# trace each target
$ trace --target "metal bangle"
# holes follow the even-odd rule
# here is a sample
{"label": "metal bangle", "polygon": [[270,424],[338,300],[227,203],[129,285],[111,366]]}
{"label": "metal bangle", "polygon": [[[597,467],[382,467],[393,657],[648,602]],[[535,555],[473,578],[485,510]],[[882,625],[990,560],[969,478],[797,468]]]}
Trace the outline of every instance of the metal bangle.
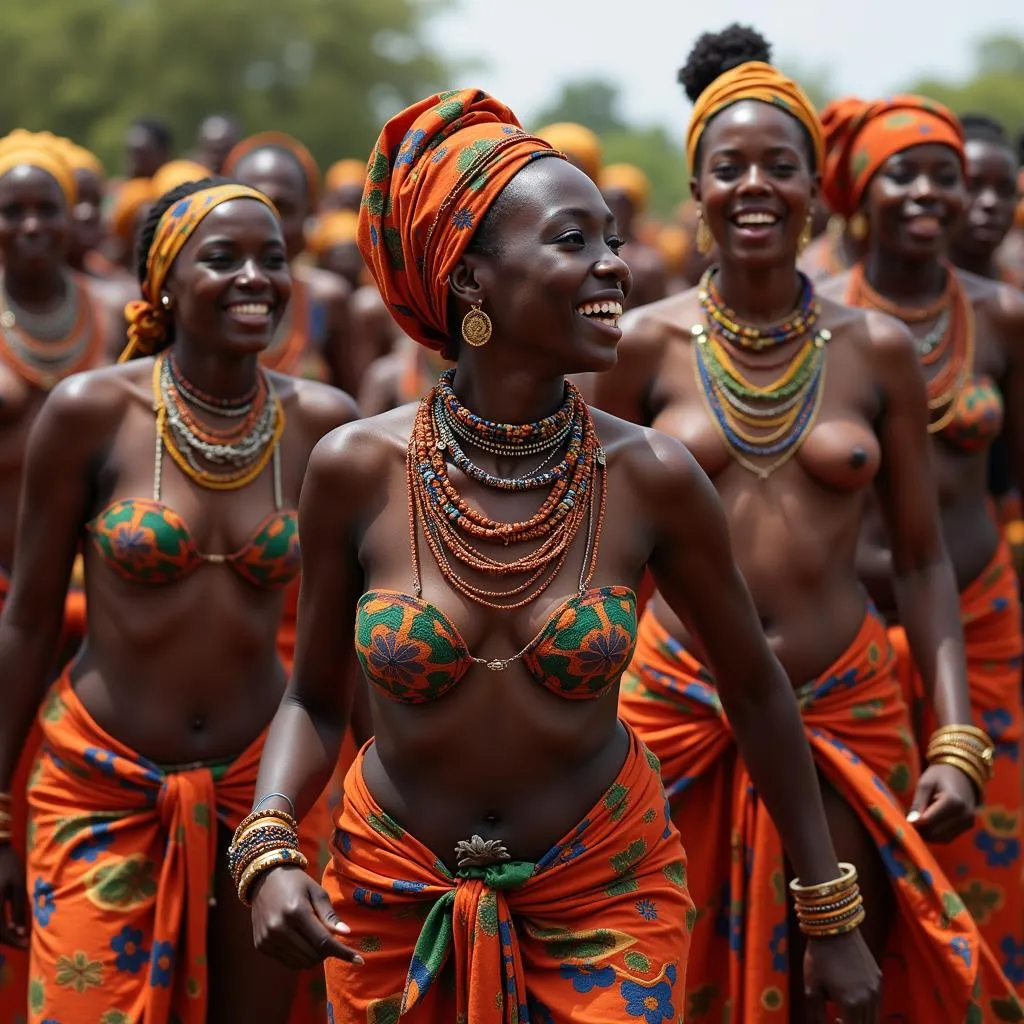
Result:
{"label": "metal bangle", "polygon": [[292,800],[285,794],[278,792],[271,792],[262,797],[252,810],[257,811],[262,809],[263,804],[271,798],[278,797],[287,802],[292,817],[296,817],[295,806]]}

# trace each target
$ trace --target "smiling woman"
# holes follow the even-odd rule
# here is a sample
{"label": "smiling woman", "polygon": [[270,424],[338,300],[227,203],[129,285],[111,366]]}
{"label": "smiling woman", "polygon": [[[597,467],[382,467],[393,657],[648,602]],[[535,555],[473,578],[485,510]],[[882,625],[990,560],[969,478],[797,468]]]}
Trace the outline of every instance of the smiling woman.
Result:
{"label": "smiling woman", "polygon": [[[174,190],[157,201],[140,233],[139,276],[143,298],[129,307],[131,347],[141,358],[68,379],[53,390],[39,415],[28,449],[15,581],[0,626],[5,702],[0,724],[0,789],[8,790],[13,764],[43,692],[73,558],[82,546],[89,625],[81,652],[44,699],[40,722],[45,742],[29,794],[32,840],[26,881],[11,847],[0,842],[1,942],[23,946],[28,923],[24,892],[33,893],[31,958],[32,1014],[49,1019],[121,1017],[161,1023],[256,1019],[283,1024],[291,1011],[296,975],[256,961],[220,851],[250,802],[264,733],[285,686],[274,640],[282,612],[282,590],[298,573],[299,547],[295,509],[308,455],[321,434],[355,415],[351,401],[332,388],[261,370],[257,364],[287,306],[291,285],[279,220],[265,196],[231,181],[203,181]],[[308,816],[302,844],[311,858],[327,822]],[[322,1007],[292,1021],[323,1020]],[[251,985],[257,971],[267,985]]]}

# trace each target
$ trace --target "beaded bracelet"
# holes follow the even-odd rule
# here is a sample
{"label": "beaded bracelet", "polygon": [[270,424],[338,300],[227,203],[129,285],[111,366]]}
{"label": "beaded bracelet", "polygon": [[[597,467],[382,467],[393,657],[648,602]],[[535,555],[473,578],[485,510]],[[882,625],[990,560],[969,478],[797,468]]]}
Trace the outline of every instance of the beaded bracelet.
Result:
{"label": "beaded bracelet", "polygon": [[838,936],[854,930],[865,920],[863,901],[857,882],[856,868],[851,863],[840,863],[840,878],[813,885],[802,885],[796,878],[790,882],[799,927],[806,936],[819,938]]}
{"label": "beaded bracelet", "polygon": [[234,875],[238,866],[242,861],[251,860],[251,852],[254,847],[270,842],[278,846],[298,845],[298,835],[296,831],[282,824],[275,825],[260,825],[250,829],[241,837],[237,841],[233,840],[227,851],[229,867]]}
{"label": "beaded bracelet", "polygon": [[308,866],[308,860],[301,852],[289,849],[281,849],[263,854],[251,863],[244,873],[238,886],[238,897],[245,906],[251,906],[250,892],[255,882],[266,873],[279,866],[294,866],[304,868]]}

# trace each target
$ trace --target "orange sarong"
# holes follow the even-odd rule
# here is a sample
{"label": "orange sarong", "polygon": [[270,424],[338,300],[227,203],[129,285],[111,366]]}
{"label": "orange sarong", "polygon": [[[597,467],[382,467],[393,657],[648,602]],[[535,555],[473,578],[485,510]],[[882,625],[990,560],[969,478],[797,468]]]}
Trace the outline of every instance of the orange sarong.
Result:
{"label": "orange sarong", "polygon": [[[44,742],[29,785],[30,837],[27,880],[33,919],[28,997],[30,1024],[43,1020],[206,1024],[207,975],[207,926],[211,886],[219,849],[217,822],[232,830],[250,809],[264,734],[229,765],[166,771],[140,756],[101,729],[78,700],[67,672],[50,689],[38,716]],[[318,970],[300,979],[291,1024],[322,1022],[325,1015],[322,976]],[[322,804],[302,821],[303,847],[314,873],[331,825]]]}
{"label": "orange sarong", "polygon": [[687,957],[694,910],[686,890],[685,854],[669,818],[656,760],[630,732],[630,750],[620,775],[583,820],[535,864],[510,860],[452,875],[438,857],[408,833],[375,803],[362,778],[363,750],[346,778],[344,806],[335,835],[336,850],[323,882],[339,914],[352,928],[351,941],[366,961],[360,968],[334,959],[325,963],[332,1024],[367,1024],[401,1020],[410,1024],[513,1024],[598,1024],[629,1019],[676,1022],[681,1019]]}
{"label": "orange sarong", "polygon": [[[667,633],[648,610],[641,621],[638,644],[620,696],[620,712],[659,757],[675,825],[689,842],[689,884],[698,912],[688,973],[687,1024],[731,1020],[751,1024],[779,1024],[789,1019],[789,955],[785,864],[780,839],[739,755],[710,673]],[[909,715],[894,674],[894,656],[883,624],[872,608],[852,644],[828,670],[796,692],[817,768],[858,815],[875,842],[893,883],[898,915],[884,964],[883,1021],[974,1022],[1023,1019],[1021,1007],[966,908],[941,873],[928,847],[906,820],[902,804],[917,782],[917,752],[910,733]]]}
{"label": "orange sarong", "polygon": [[[994,775],[987,787],[975,828],[949,844],[935,844],[931,851],[976,920],[982,933],[1010,981],[1024,994],[1024,886],[1022,882],[1022,718],[1021,670],[1024,647],[1017,579],[1008,546],[1003,542],[988,567],[960,595],[973,723],[988,732],[995,744]],[[937,723],[924,699],[923,683],[913,663],[903,629],[895,626],[889,634],[896,653],[900,680],[907,701],[915,709],[914,724],[922,751]]]}

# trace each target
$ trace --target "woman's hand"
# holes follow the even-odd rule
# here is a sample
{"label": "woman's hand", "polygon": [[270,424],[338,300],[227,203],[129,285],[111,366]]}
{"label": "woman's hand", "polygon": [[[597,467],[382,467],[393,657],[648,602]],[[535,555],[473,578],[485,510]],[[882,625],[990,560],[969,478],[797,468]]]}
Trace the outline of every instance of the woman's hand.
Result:
{"label": "woman's hand", "polygon": [[0,944],[16,948],[27,949],[29,942],[29,930],[28,903],[24,868],[13,847],[8,843],[0,843]]}
{"label": "woman's hand", "polygon": [[967,775],[954,766],[936,763],[921,774],[908,820],[925,840],[931,842],[948,843],[972,827],[977,807],[977,796],[973,785]]}
{"label": "woman's hand", "polygon": [[[877,1024],[879,1017],[881,982],[881,972],[860,932],[855,930],[844,935],[819,939],[808,939],[804,963],[804,978],[809,1024]],[[829,1002],[839,1009],[840,1016],[833,1021],[826,1016]]]}
{"label": "woman's hand", "polygon": [[279,866],[268,872],[255,883],[252,907],[253,938],[257,949],[294,969],[309,969],[318,966],[325,958],[332,957],[358,964],[365,962],[356,951],[342,944],[336,936],[349,934],[350,928],[337,917],[326,892],[299,867]]}

